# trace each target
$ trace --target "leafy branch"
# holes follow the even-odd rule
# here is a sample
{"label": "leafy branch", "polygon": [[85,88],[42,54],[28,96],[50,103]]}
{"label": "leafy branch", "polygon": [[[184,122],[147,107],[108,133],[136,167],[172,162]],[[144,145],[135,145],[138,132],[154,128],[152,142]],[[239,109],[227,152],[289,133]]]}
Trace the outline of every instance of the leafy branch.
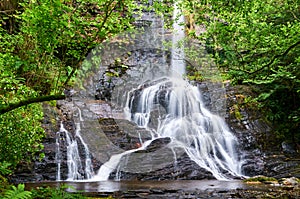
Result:
{"label": "leafy branch", "polygon": [[[236,69],[234,70],[239,71],[245,73],[249,75],[253,75],[261,71],[266,68],[270,68],[270,66],[274,63],[276,59],[286,56],[291,50],[295,48],[299,45],[300,45],[300,39],[299,41],[288,47],[282,54],[278,54],[273,57],[269,62],[258,69],[254,71],[249,71],[240,69]],[[263,52],[263,53],[252,55],[252,57],[251,58],[264,56],[265,54],[266,56],[267,52]],[[246,62],[246,61],[243,61],[240,63],[245,64]],[[240,52],[236,51],[233,52],[240,54]],[[247,62],[253,62],[251,60]],[[223,67],[223,65],[221,65],[219,66]]]}
{"label": "leafy branch", "polygon": [[262,70],[267,67],[267,68],[271,68],[270,67],[274,62],[277,58],[283,57],[287,55],[289,52],[300,44],[300,39],[299,41],[290,46],[281,54],[275,55],[268,63],[264,65],[259,69],[255,71],[251,72],[248,72],[248,74],[252,75],[256,73],[261,71]]}

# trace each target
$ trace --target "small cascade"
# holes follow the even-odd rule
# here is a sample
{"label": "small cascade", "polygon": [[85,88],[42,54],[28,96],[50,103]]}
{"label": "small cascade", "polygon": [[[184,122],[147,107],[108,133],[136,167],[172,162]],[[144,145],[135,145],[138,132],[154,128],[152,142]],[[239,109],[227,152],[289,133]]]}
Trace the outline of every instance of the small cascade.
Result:
{"label": "small cascade", "polygon": [[143,143],[142,146],[136,149],[129,150],[122,153],[113,155],[108,161],[101,166],[99,170],[97,175],[96,175],[90,180],[93,181],[104,181],[108,180],[111,173],[118,167],[122,157],[126,155],[140,150],[144,150],[151,142],[152,141],[147,141]]}
{"label": "small cascade", "polygon": [[[57,151],[56,155],[57,169],[57,179],[58,181],[62,180],[61,169],[62,164],[63,160],[63,151],[61,147],[64,146],[66,147],[66,156],[68,172],[67,179],[65,180],[70,181],[88,179],[92,178],[94,174],[91,162],[91,156],[88,148],[86,144],[83,140],[80,134],[80,123],[75,123],[76,127],[75,137],[64,127],[63,123],[61,123],[60,129],[57,133],[56,138]],[[80,151],[80,145],[83,149],[83,152]]]}
{"label": "small cascade", "polygon": [[61,168],[62,154],[63,154],[61,150],[61,140],[60,142],[61,136],[61,132],[62,134],[65,130],[61,122],[60,130],[56,133],[56,150],[55,161],[57,164],[57,172],[56,179],[57,181],[61,181]]}
{"label": "small cascade", "polygon": [[89,179],[93,177],[94,176],[94,172],[92,166],[91,156],[87,145],[84,141],[80,133],[81,128],[80,127],[80,123],[76,123],[76,132],[75,136],[82,145],[83,145],[85,157],[84,156],[85,162],[84,169],[85,177],[83,178],[88,179]]}
{"label": "small cascade", "polygon": [[67,160],[68,172],[68,176],[67,180],[70,180],[83,179],[83,175],[81,174],[82,170],[82,164],[81,159],[79,153],[78,147],[78,143],[76,139],[72,139],[70,133],[67,131],[65,131],[65,135],[67,146]]}

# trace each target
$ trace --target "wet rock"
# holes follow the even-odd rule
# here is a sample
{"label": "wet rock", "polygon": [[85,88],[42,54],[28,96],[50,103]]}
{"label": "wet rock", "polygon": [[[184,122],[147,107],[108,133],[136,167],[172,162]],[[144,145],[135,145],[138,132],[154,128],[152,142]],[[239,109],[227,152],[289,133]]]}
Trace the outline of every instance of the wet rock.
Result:
{"label": "wet rock", "polygon": [[145,148],[147,149],[137,151],[134,153],[149,153],[157,150],[163,147],[167,147],[165,146],[171,142],[171,138],[167,137],[164,138],[158,138],[152,141],[150,145]]}
{"label": "wet rock", "polygon": [[243,158],[243,162],[242,169],[243,173],[247,176],[251,176],[262,175],[264,171],[265,165],[265,163],[262,158],[262,152],[259,150],[252,150],[250,151],[244,151]]}
{"label": "wet rock", "polygon": [[296,148],[295,144],[284,142],[283,141],[281,145],[282,147],[282,151],[287,154],[297,154]]}
{"label": "wet rock", "polygon": [[300,181],[299,179],[295,177],[290,177],[292,178],[284,178],[280,179],[279,183],[286,186],[294,186],[298,185]]}
{"label": "wet rock", "polygon": [[264,175],[274,177],[280,179],[278,178],[294,177],[292,176],[299,178],[300,176],[299,166],[300,162],[299,158],[295,157],[287,157],[286,155],[282,154],[276,154],[272,153],[265,156],[264,159],[265,164],[264,167]]}
{"label": "wet rock", "polygon": [[116,146],[122,149],[127,150],[133,149],[135,148],[139,148],[141,144],[141,139],[144,143],[144,141],[151,139],[151,133],[147,130],[139,127],[131,122],[127,120],[122,119],[104,118],[100,118],[99,121],[100,127],[103,131],[109,140]]}
{"label": "wet rock", "polygon": [[186,153],[183,153],[178,159],[174,160],[174,162],[167,165],[162,168],[157,169],[149,172],[136,173],[132,172],[132,173],[121,171],[117,171],[117,170],[110,175],[110,179],[118,179],[119,176],[123,180],[141,180],[143,181],[148,180],[146,181],[153,180],[157,181],[168,180],[195,180],[210,179],[214,179],[213,175],[211,173],[204,169],[200,167],[195,162],[190,159]]}

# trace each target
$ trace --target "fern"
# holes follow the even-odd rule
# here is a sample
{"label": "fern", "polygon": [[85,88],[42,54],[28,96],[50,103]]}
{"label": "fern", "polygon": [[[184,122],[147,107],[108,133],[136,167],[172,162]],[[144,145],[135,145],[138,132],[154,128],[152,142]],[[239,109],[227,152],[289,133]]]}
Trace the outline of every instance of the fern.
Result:
{"label": "fern", "polygon": [[12,186],[12,189],[11,190],[7,190],[4,196],[4,199],[29,199],[33,198],[31,196],[32,193],[28,191],[26,191],[24,190],[25,186],[24,184],[19,184],[18,187]]}
{"label": "fern", "polygon": [[0,162],[0,175],[6,175],[11,173],[11,171],[12,170],[8,169],[11,165],[12,164],[5,161],[4,162]]}

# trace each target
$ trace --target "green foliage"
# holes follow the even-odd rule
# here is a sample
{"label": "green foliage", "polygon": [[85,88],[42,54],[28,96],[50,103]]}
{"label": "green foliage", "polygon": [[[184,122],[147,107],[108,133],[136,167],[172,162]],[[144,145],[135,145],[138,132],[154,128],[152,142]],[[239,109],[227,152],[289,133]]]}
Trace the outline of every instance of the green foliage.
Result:
{"label": "green foliage", "polygon": [[[29,161],[42,147],[39,143],[44,135],[44,132],[40,122],[43,117],[41,105],[30,105],[28,106],[17,109],[9,113],[0,115],[0,128],[2,131],[0,135],[0,162],[6,161],[12,164],[13,167],[23,160]],[[0,107],[3,107],[12,103],[31,97],[37,96],[37,92],[25,85],[27,81],[23,78],[17,76],[14,68],[19,61],[12,53],[9,53],[0,51],[0,65],[2,65],[0,77]],[[9,46],[5,46],[8,52],[13,49]]]}
{"label": "green foliage", "polygon": [[[61,93],[66,86],[72,85],[77,72],[81,69],[81,63],[86,57],[90,50],[108,38],[125,30],[132,29],[133,15],[137,15],[140,10],[136,2],[132,0],[83,0],[79,1],[59,0],[26,1],[20,2],[19,11],[14,14],[16,25],[12,27],[17,27],[12,33],[6,29],[6,26],[0,26],[0,37],[2,50],[0,50],[0,64],[3,65],[2,71],[6,73],[6,77],[13,75],[17,78],[22,78],[25,85],[36,91],[38,95],[44,95]],[[5,15],[0,13],[0,22],[4,22]],[[87,70],[83,66],[83,73]]]}
{"label": "green foliage", "polygon": [[5,162],[0,162],[0,193],[3,193],[5,189],[9,186],[7,179],[6,180],[5,176],[11,173],[12,172],[9,168],[11,165],[11,163]]}
{"label": "green foliage", "polygon": [[27,2],[22,4],[25,10],[20,16],[22,20],[22,25],[21,29],[22,39],[19,44],[26,47],[21,49],[22,56],[28,62],[26,66],[22,67],[22,74],[30,75],[35,74],[31,82],[38,82],[40,88],[43,87],[51,91],[61,91],[66,84],[75,77],[75,73],[80,67],[81,62],[84,60],[89,51],[104,40],[133,26],[131,24],[133,15],[137,6],[135,2],[131,0],[120,1],[98,0],[89,1],[85,0],[77,2],[56,0],[44,0],[37,2],[33,1],[28,3]]}
{"label": "green foliage", "polygon": [[[43,116],[41,105],[30,105],[30,106],[19,108],[9,113],[0,115],[0,129],[2,130],[0,136],[0,162],[6,161],[11,163],[15,167],[20,161],[24,160],[29,161],[42,147],[39,143],[44,135],[44,131],[41,127],[41,121]],[[16,58],[12,53],[7,53],[0,51],[0,65],[5,66],[0,68],[1,71],[0,76],[0,107],[3,107],[12,103],[31,97],[37,96],[37,92],[25,85],[26,83],[24,78],[18,77],[15,73],[15,66],[20,60]],[[12,50],[9,45],[5,47],[7,51]]]}
{"label": "green foliage", "polygon": [[5,161],[4,162],[0,162],[0,175],[6,175],[11,173],[12,172],[9,168],[11,165],[12,164]]}
{"label": "green foliage", "polygon": [[24,190],[25,186],[24,184],[19,184],[17,187],[13,186],[12,185],[11,189],[6,191],[4,195],[4,199],[31,199],[32,197],[31,198],[32,193],[30,191],[26,191]]}
{"label": "green foliage", "polygon": [[67,188],[70,192],[71,187],[64,185],[61,186],[56,188],[46,187],[38,187],[29,191],[25,191],[25,186],[24,184],[20,184],[16,187],[17,186],[12,186],[7,189],[3,191],[3,195],[0,194],[1,198],[8,199],[37,199],[41,198],[54,199],[82,199],[87,198],[79,193],[71,193],[67,191]]}
{"label": "green foliage", "polygon": [[299,70],[300,58],[300,16],[299,12],[300,6],[299,2],[295,0],[265,1],[257,0],[251,1],[247,0],[241,1],[196,0],[194,1],[185,1],[185,7],[188,13],[193,15],[195,25],[205,25],[206,32],[195,37],[206,44],[207,51],[212,54],[218,66],[233,83],[253,85],[259,88],[259,95],[256,101],[280,134],[284,135],[285,139],[289,140],[295,143],[299,143],[300,139],[300,106],[299,102],[300,98],[300,74]]}
{"label": "green foliage", "polygon": [[[0,13],[0,109],[28,99],[44,96],[61,94],[65,88],[73,84],[77,72],[86,73],[90,66],[85,66],[81,68],[81,64],[91,49],[110,37],[123,31],[132,28],[133,15],[137,15],[140,10],[136,1],[130,0],[82,0],[78,1],[62,0],[42,0],[38,1],[20,0],[8,0],[0,3],[0,8],[5,11]],[[44,133],[41,124],[43,117],[41,104],[31,104],[0,115],[0,162],[8,161],[13,169],[19,163],[29,162],[43,147],[41,143]]]}
{"label": "green foliage", "polygon": [[0,158],[0,162],[5,161],[9,162],[14,167],[22,161],[29,161],[44,147],[41,145],[41,141],[44,136],[44,131],[41,126],[40,122],[43,116],[41,106],[37,104],[20,108],[5,114],[0,115],[0,128],[2,132],[0,135],[0,151],[1,149]]}
{"label": "green foliage", "polygon": [[[1,131],[0,138],[0,162],[6,161],[12,164],[13,167],[23,160],[29,161],[42,147],[39,143],[44,135],[44,131],[41,127],[41,121],[43,116],[41,106],[39,105],[30,105],[30,106],[19,108],[9,113],[0,115],[0,127]],[[19,37],[14,37],[5,32],[0,26],[0,41],[0,55],[0,108],[27,98],[37,96],[38,94],[35,90],[26,85],[27,83],[25,78],[18,75],[18,71],[23,62],[15,53],[15,48],[16,41]]]}

